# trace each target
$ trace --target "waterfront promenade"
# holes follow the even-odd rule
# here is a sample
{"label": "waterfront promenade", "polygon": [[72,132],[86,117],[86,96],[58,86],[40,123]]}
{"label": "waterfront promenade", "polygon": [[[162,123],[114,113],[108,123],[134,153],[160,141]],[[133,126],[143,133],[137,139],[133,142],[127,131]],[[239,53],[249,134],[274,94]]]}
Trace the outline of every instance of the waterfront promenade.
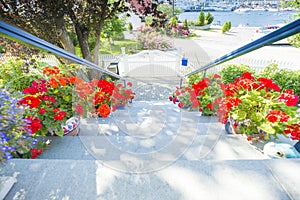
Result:
{"label": "waterfront promenade", "polygon": [[[191,40],[199,46],[199,47],[195,49],[192,48],[188,45],[181,45],[181,48],[186,48],[186,51],[192,56],[197,56],[198,59],[203,61],[202,64],[206,64],[250,42],[251,42],[251,38],[256,31],[257,27],[233,27],[228,33],[222,34],[220,29],[218,28],[207,31],[193,31],[196,33],[197,37]],[[265,67],[269,63],[276,63],[283,65],[278,67],[288,68],[296,70],[300,70],[300,49],[291,46],[285,45],[269,45],[254,51],[235,59],[228,62],[229,63],[233,63],[249,65],[257,65],[255,67]],[[192,47],[196,47],[194,44]]]}

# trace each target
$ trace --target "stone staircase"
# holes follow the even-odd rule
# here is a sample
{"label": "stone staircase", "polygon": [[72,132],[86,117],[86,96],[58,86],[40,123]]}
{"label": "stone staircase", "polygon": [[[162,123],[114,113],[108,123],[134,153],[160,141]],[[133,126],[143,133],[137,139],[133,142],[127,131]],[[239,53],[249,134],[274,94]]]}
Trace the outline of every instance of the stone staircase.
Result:
{"label": "stone staircase", "polygon": [[123,200],[159,199],[164,200],[233,199],[262,199],[266,200],[299,199],[300,193],[298,187],[300,183],[300,176],[298,172],[300,168],[300,159],[278,160],[273,160],[266,157],[259,151],[249,144],[244,137],[237,135],[230,135],[226,134],[223,126],[213,117],[200,116],[199,112],[188,112],[181,110],[167,99],[174,85],[133,82],[137,92],[136,98],[131,107],[115,111],[109,118],[103,119],[88,118],[81,121],[79,136],[53,137],[46,137],[45,140],[51,140],[49,147],[37,160],[15,159],[5,164],[0,170],[0,175],[13,176],[18,180],[4,199],[86,199]]}

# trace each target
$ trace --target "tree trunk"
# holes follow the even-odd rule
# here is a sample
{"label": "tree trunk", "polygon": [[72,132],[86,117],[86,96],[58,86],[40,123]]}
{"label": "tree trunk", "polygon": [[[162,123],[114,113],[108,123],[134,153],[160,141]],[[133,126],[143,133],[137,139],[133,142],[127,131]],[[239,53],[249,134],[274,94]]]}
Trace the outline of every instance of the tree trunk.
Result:
{"label": "tree trunk", "polygon": [[92,58],[88,43],[88,31],[83,29],[80,27],[78,26],[80,25],[75,25],[76,35],[77,33],[80,49],[81,49],[83,58],[87,60],[92,62]]}
{"label": "tree trunk", "polygon": [[56,27],[58,32],[58,34],[57,34],[60,41],[60,42],[65,50],[71,53],[75,54],[75,48],[71,39],[66,29],[65,24],[64,17],[63,16],[55,18]]}
{"label": "tree trunk", "polygon": [[[82,53],[83,58],[91,62],[93,62],[90,50],[88,43],[88,31],[83,29],[78,25],[75,25],[75,28],[79,43],[80,48]],[[99,70],[94,69],[92,68],[88,68],[87,77],[89,80],[96,79],[94,78],[98,79]]]}
{"label": "tree trunk", "polygon": [[94,63],[98,65],[99,63],[99,56],[100,46],[101,31],[100,32],[100,33],[97,33],[95,44],[94,51]]}

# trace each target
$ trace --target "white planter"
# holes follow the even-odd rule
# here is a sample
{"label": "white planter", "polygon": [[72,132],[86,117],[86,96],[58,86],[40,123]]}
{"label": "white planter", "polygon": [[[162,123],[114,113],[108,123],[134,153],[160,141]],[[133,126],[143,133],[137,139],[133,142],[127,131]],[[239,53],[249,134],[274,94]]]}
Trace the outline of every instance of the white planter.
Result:
{"label": "white planter", "polygon": [[208,25],[200,26],[194,26],[194,29],[197,30],[205,30],[210,29],[211,25],[212,24],[206,24]]}

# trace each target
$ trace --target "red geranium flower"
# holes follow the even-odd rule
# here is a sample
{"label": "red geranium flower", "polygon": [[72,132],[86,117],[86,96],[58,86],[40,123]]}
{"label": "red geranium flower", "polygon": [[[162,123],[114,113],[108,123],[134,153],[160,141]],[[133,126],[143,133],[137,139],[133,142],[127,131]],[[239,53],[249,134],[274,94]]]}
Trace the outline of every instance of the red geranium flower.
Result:
{"label": "red geranium flower", "polygon": [[19,103],[25,105],[29,105],[31,109],[33,108],[37,108],[40,104],[40,99],[38,97],[32,96],[28,96],[24,97],[21,101],[20,99]]}
{"label": "red geranium flower", "polygon": [[216,79],[220,79],[222,77],[220,75],[216,74],[214,74],[213,78]]}
{"label": "red geranium flower", "polygon": [[277,122],[278,118],[274,115],[267,115],[266,117],[269,121],[273,123]]}
{"label": "red geranium flower", "polygon": [[34,134],[35,133],[42,128],[42,126],[41,122],[38,118],[34,118],[30,116],[26,118],[28,121],[29,122],[27,127],[30,131],[31,129],[31,134]]}
{"label": "red geranium flower", "polygon": [[181,101],[178,105],[179,109],[180,108],[184,107],[184,105]]}
{"label": "red geranium flower", "polygon": [[80,104],[76,104],[75,107],[75,111],[81,115],[82,116],[84,112],[84,107]]}
{"label": "red geranium flower", "polygon": [[46,109],[44,108],[40,108],[39,113],[43,115],[46,111]]}
{"label": "red geranium flower", "polygon": [[108,117],[111,111],[109,106],[106,104],[102,104],[97,110],[97,112],[101,117],[106,118]]}
{"label": "red geranium flower", "polygon": [[291,94],[291,91],[287,91],[290,93],[283,93],[279,95],[278,100],[286,103],[287,106],[293,106],[297,105],[299,98],[297,95]]}
{"label": "red geranium flower", "polygon": [[240,76],[243,78],[251,80],[254,80],[254,76],[251,76],[253,75],[249,72],[245,72]]}
{"label": "red geranium flower", "polygon": [[213,110],[214,107],[212,103],[210,103],[205,106],[211,110]]}

